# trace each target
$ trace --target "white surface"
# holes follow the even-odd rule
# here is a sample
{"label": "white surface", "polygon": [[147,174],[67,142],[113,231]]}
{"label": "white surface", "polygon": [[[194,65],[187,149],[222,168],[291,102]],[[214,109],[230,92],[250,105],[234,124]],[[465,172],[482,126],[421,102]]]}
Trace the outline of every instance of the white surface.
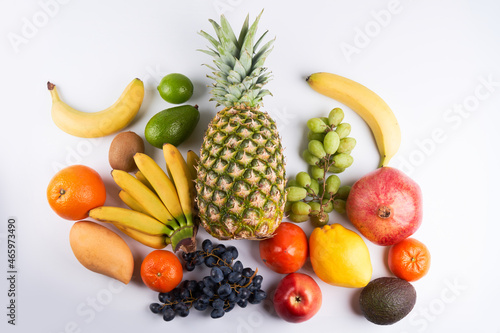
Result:
{"label": "white surface", "polygon": [[[496,1],[342,1],[274,2],[233,0],[163,1],[40,1],[1,1],[0,8],[2,120],[0,124],[2,160],[0,168],[1,189],[0,322],[1,332],[153,332],[158,331],[277,332],[331,331],[336,332],[499,332],[498,313],[498,232],[498,162],[500,87],[500,24],[497,18],[500,7]],[[391,165],[403,169],[420,184],[424,195],[424,223],[414,236],[428,245],[432,255],[432,267],[427,277],[414,283],[419,298],[412,313],[394,326],[382,327],[371,324],[360,315],[355,304],[358,291],[330,286],[318,280],[323,292],[323,306],[314,318],[303,324],[289,324],[274,316],[271,303],[234,310],[218,321],[194,309],[188,318],[166,323],[147,309],[157,296],[141,284],[137,269],[132,282],[127,287],[84,269],[75,259],[67,242],[71,222],[59,218],[48,206],[45,196],[46,185],[58,166],[80,163],[93,167],[103,176],[108,190],[108,205],[119,205],[118,191],[111,178],[106,153],[113,136],[92,140],[73,137],[59,130],[50,119],[50,98],[45,86],[48,79],[57,84],[65,101],[83,110],[95,111],[109,106],[134,76],[145,80],[147,92],[140,114],[128,129],[143,135],[143,128],[152,115],[170,106],[154,90],[161,77],[170,72],[182,72],[194,80],[196,92],[190,103],[199,104],[202,116],[195,134],[179,149],[198,149],[209,119],[216,113],[215,103],[208,101],[208,69],[199,65],[211,61],[205,54],[195,51],[208,43],[196,33],[202,29],[212,33],[208,18],[217,19],[222,10],[237,30],[248,12],[252,19],[265,7],[259,30],[270,29],[270,36],[277,36],[275,48],[266,64],[275,74],[269,88],[275,96],[265,98],[265,106],[278,123],[286,150],[288,176],[307,168],[298,155],[305,142],[304,124],[311,116],[323,116],[338,103],[312,91],[303,80],[308,74],[319,71],[335,72],[361,82],[381,95],[395,111],[402,129],[402,147]],[[358,141],[354,165],[340,177],[346,185],[375,168],[379,158],[369,129],[355,113],[345,108],[347,121],[352,124],[352,134]],[[16,326],[7,325],[6,221],[10,215],[18,219],[18,270]],[[258,266],[263,275],[265,288],[270,294],[281,277],[262,265],[255,242],[237,241],[236,245],[246,266]],[[374,268],[373,277],[388,276],[384,249],[368,242]],[[149,250],[127,238],[136,258],[137,268]],[[331,219],[353,229],[346,219],[333,213]],[[341,50],[349,44],[358,51],[347,57]],[[160,151],[148,145],[147,151],[160,161]],[[457,104],[467,111],[461,114],[449,113]],[[436,130],[444,140],[429,142]],[[11,43],[12,38],[22,38],[21,44]],[[361,31],[368,31],[371,37],[363,39]],[[203,276],[198,270],[186,277]],[[40,26],[29,31],[29,22]],[[199,240],[208,235],[201,230]],[[487,78],[494,83],[485,87]],[[309,267],[301,271],[312,274]],[[304,224],[307,234],[312,229]]]}

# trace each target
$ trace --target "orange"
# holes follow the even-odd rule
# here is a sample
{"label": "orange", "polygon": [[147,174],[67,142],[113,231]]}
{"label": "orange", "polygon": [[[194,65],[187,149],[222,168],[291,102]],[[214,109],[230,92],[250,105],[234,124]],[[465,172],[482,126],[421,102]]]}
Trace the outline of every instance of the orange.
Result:
{"label": "orange", "polygon": [[47,198],[50,206],[60,217],[70,220],[80,220],[88,217],[88,212],[92,209],[104,205],[106,198],[106,193],[105,186],[101,177],[96,171],[89,167],[82,165],[73,165],[63,169],[56,173],[49,183],[47,190]]}
{"label": "orange", "polygon": [[408,238],[390,247],[388,255],[388,264],[390,269],[395,276],[410,282],[418,280],[427,274],[430,267],[431,257],[428,248],[421,242],[412,238]]}
{"label": "orange", "polygon": [[141,266],[141,277],[145,285],[151,289],[158,292],[168,292],[172,290],[182,281],[183,275],[183,268],[181,263],[177,257],[173,252],[165,250],[156,250],[149,253],[144,259]]}

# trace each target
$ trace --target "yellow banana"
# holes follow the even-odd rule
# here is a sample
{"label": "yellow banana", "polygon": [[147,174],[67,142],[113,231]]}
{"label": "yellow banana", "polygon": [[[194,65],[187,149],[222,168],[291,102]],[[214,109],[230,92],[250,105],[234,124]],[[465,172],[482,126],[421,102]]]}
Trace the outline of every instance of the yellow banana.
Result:
{"label": "yellow banana", "polygon": [[122,129],[126,126],[133,120],[140,108],[144,97],[144,85],[142,81],[136,78],[128,85],[115,103],[107,109],[98,112],[90,113],[80,111],[71,107],[61,100],[54,84],[48,82],[47,86],[51,94],[52,100],[52,108],[51,113],[54,123],[65,132],[78,137],[89,138],[93,138],[105,136],[118,131]]}
{"label": "yellow banana", "polygon": [[145,214],[132,210],[126,208],[106,206],[102,206],[90,210],[89,217],[93,218],[99,221],[111,223],[148,234],[157,236],[164,235],[170,236],[173,232],[170,228],[159,221]]}
{"label": "yellow banana", "polygon": [[142,205],[129,194],[123,190],[119,191],[119,196],[126,205],[130,208],[136,211],[140,212],[144,214],[149,215],[149,214],[142,206]]}
{"label": "yellow banana", "polygon": [[119,224],[115,224],[116,227],[125,234],[135,240],[149,247],[156,249],[162,249],[166,247],[169,243],[169,238],[165,236],[161,235],[162,236],[156,236],[143,233],[136,230],[124,227]]}
{"label": "yellow banana", "polygon": [[153,187],[146,178],[143,173],[140,170],[135,173],[136,178],[142,182],[145,185],[152,191],[155,192],[154,188]]}
{"label": "yellow banana", "polygon": [[131,196],[152,216],[164,224],[168,224],[169,222],[174,220],[173,216],[169,213],[167,209],[155,193],[154,193],[145,185],[136,178],[124,171],[116,169],[111,173],[114,180],[119,187]]}
{"label": "yellow banana", "polygon": [[183,211],[188,225],[193,225],[194,205],[194,200],[195,194],[194,183],[191,179],[191,176],[186,162],[177,148],[169,143],[163,145],[164,156],[166,161],[167,167],[171,174],[176,188],[181,205]]}
{"label": "yellow banana", "polygon": [[306,80],[311,87],[318,92],[324,95],[332,98],[344,104],[360,115],[370,128],[375,138],[380,156],[380,160],[379,167],[387,166],[390,160],[397,152],[399,148],[401,140],[401,131],[395,115],[383,99],[366,87],[356,82],[341,76],[329,73],[321,72],[310,75]]}
{"label": "yellow banana", "polygon": [[167,175],[153,159],[144,153],[136,153],[134,156],[134,160],[138,168],[152,186],[159,197],[170,213],[179,223],[181,227],[186,225],[186,221],[183,212],[175,186]]}
{"label": "yellow banana", "polygon": [[192,181],[195,181],[197,178],[197,171],[196,169],[199,162],[199,157],[194,151],[190,150],[187,152],[187,156],[186,160],[188,168],[190,172]]}

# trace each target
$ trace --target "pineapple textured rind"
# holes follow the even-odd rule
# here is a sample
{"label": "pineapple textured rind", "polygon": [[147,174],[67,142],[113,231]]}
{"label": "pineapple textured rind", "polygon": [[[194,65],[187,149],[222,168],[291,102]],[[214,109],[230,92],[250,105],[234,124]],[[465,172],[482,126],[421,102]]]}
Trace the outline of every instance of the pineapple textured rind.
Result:
{"label": "pineapple textured rind", "polygon": [[210,234],[219,239],[263,239],[271,237],[282,220],[285,202],[285,164],[281,142],[275,123],[265,111],[231,108],[220,111],[209,125],[200,153],[200,159],[196,184],[199,215],[202,225]]}

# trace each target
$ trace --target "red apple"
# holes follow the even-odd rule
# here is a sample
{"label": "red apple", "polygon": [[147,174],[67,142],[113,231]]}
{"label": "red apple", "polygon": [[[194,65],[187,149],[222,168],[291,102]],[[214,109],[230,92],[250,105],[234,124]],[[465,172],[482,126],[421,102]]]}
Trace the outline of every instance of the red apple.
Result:
{"label": "red apple", "polygon": [[349,219],[358,230],[369,240],[376,244],[386,246],[395,244],[405,239],[414,233],[421,224],[423,215],[422,208],[422,193],[418,184],[398,169],[387,167],[382,167],[366,175],[357,181],[352,187],[346,203],[346,212]]}
{"label": "red apple", "polygon": [[278,285],[273,298],[274,307],[278,315],[283,319],[292,323],[299,323],[310,319],[317,313],[321,306],[322,302],[322,294],[320,288],[313,278],[308,275],[300,273],[291,273],[283,278]]}

